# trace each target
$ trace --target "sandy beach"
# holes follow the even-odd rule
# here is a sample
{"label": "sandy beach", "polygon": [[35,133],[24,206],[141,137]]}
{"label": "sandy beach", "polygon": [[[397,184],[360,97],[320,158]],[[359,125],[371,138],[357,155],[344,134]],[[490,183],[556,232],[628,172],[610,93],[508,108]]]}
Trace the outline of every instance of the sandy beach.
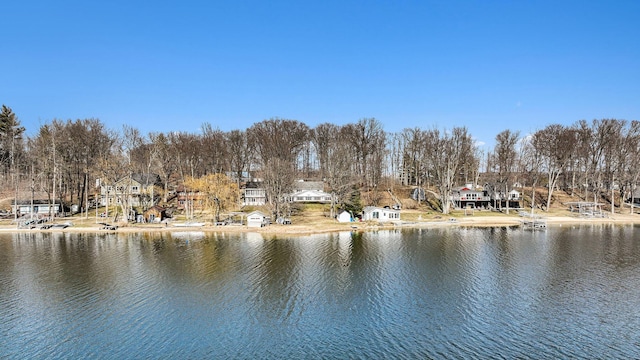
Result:
{"label": "sandy beach", "polygon": [[[340,223],[326,219],[307,219],[303,218],[295,219],[291,225],[284,225],[274,224],[260,228],[237,225],[215,226],[207,224],[200,227],[179,227],[161,224],[119,224],[118,230],[107,230],[101,229],[102,225],[95,223],[94,219],[71,218],[59,219],[55,223],[71,222],[75,225],[62,229],[18,229],[15,224],[7,222],[0,224],[0,232],[6,233],[19,232],[56,232],[137,233],[184,231],[195,231],[235,233],[248,232],[277,235],[303,235],[321,233],[347,231],[371,231],[387,229],[412,228],[447,227],[459,226],[466,227],[488,227],[521,226],[524,219],[516,214],[509,215],[498,213],[479,216],[456,216],[438,215],[423,219],[419,216],[407,216],[409,220],[385,223],[369,222],[362,222]],[[610,214],[603,218],[592,218],[580,217],[575,213],[568,213],[538,214],[550,226],[555,226],[581,224],[631,224],[640,223],[640,216],[636,214]]]}

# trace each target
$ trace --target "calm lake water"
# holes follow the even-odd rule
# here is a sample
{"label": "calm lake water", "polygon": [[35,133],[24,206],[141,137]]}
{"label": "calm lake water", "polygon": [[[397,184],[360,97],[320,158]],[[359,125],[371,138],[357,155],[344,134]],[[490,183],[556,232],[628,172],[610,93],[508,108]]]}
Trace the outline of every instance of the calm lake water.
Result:
{"label": "calm lake water", "polygon": [[190,232],[167,234],[86,234],[52,233],[0,234],[0,359],[145,358],[238,358],[242,359],[343,358],[467,359],[472,358],[577,358],[628,359],[640,356],[640,226],[553,226],[543,233],[503,228],[471,229],[455,228],[328,234],[291,238],[264,238],[257,234],[209,234]]}

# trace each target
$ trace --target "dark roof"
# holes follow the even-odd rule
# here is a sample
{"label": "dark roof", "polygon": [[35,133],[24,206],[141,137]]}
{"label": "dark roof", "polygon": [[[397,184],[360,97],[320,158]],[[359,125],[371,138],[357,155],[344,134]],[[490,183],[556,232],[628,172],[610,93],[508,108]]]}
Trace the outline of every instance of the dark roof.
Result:
{"label": "dark roof", "polygon": [[322,181],[298,181],[294,183],[294,188],[301,191],[304,190],[316,190],[323,191],[324,189],[324,182]]}
{"label": "dark roof", "polygon": [[153,185],[160,185],[161,183],[160,176],[157,174],[145,174],[135,173],[137,174],[132,174],[132,179],[144,186]]}
{"label": "dark roof", "polygon": [[151,211],[156,211],[161,213],[166,211],[166,208],[158,205],[154,205],[145,211],[145,213]]}
{"label": "dark roof", "polygon": [[263,188],[263,182],[259,181],[247,181],[244,187],[247,189],[256,189]]}
{"label": "dark roof", "polygon": [[[53,201],[50,202],[49,200],[45,199],[34,199],[33,201],[33,205],[49,205],[49,204],[53,205]],[[18,200],[17,203],[19,205],[26,205],[30,206],[32,202],[30,201],[32,200]],[[55,204],[61,204],[62,202],[61,200],[57,200],[56,199]],[[12,203],[11,201],[11,205],[14,205],[13,201]]]}

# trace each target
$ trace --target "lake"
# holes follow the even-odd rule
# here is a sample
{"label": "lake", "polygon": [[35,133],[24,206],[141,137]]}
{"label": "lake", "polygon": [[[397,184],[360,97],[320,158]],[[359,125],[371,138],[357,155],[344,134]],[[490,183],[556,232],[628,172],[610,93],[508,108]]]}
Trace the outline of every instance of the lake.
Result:
{"label": "lake", "polygon": [[631,225],[564,226],[534,232],[515,228],[449,228],[389,230],[364,233],[340,233],[284,238],[264,237],[256,233],[233,234],[190,232],[151,234],[114,234],[40,233],[0,234],[0,359],[143,358],[333,359],[340,358],[362,359],[577,358],[640,358],[640,227]]}

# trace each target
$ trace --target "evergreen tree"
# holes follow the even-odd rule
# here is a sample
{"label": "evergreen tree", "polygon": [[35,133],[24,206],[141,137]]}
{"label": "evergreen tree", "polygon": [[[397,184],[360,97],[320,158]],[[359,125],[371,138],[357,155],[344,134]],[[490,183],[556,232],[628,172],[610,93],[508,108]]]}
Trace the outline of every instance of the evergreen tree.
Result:
{"label": "evergreen tree", "polygon": [[349,198],[344,202],[344,210],[351,213],[354,216],[361,214],[363,209],[361,199],[360,191],[355,187],[351,191]]}
{"label": "evergreen tree", "polygon": [[19,156],[22,152],[22,136],[25,130],[25,128],[21,126],[19,121],[12,109],[3,104],[0,113],[0,160],[4,174],[8,174],[13,171],[19,163]]}

